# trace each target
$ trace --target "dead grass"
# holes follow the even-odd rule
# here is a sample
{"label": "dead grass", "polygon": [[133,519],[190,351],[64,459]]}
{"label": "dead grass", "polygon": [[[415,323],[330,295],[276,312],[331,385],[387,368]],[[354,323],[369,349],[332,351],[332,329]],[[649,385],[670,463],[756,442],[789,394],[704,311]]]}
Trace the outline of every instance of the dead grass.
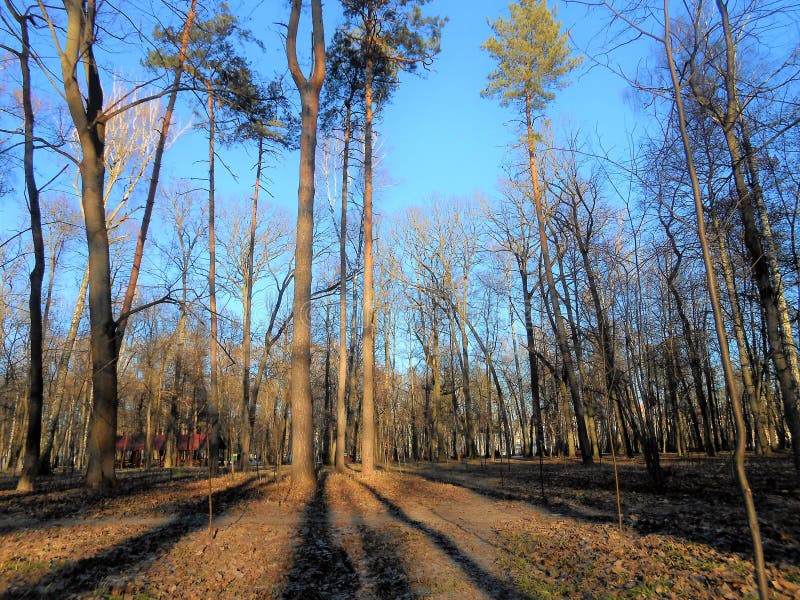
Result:
{"label": "dead grass", "polygon": [[[670,490],[661,496],[650,490],[643,467],[637,460],[620,462],[624,528],[618,530],[610,464],[586,468],[575,462],[545,461],[545,498],[540,497],[538,464],[528,462],[419,464],[365,476],[353,469],[342,475],[324,470],[315,488],[299,488],[286,479],[278,481],[245,475],[219,477],[213,481],[215,508],[214,538],[208,534],[207,482],[190,474],[179,480],[136,478],[122,484],[113,497],[102,497],[69,485],[55,486],[55,491],[22,495],[3,492],[0,501],[0,598],[105,598],[128,599],[175,598],[746,598],[754,595],[747,535],[737,494],[724,459],[668,460]],[[798,494],[787,481],[792,474],[789,462],[779,457],[757,460],[753,485],[762,523],[774,597],[800,598],[800,535]]]}

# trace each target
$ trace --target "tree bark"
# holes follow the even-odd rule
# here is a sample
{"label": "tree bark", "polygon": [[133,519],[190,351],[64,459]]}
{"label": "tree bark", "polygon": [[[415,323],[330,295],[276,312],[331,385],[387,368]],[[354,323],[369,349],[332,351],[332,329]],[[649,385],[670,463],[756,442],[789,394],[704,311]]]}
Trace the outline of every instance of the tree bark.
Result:
{"label": "tree bark", "polygon": [[[63,0],[67,18],[66,42],[64,48],[59,50],[66,104],[78,135],[81,152],[79,167],[81,176],[81,193],[88,251],[89,278],[90,341],[92,361],[92,387],[93,405],[87,444],[88,462],[86,484],[92,488],[110,488],[116,484],[114,466],[118,400],[117,386],[116,324],[113,318],[111,302],[111,279],[109,245],[103,198],[105,171],[104,157],[105,143],[105,117],[102,111],[103,91],[94,55],[96,0]],[[82,92],[78,83],[79,69],[84,73],[86,90]]]}
{"label": "tree bark", "polygon": [[[207,410],[207,434],[209,438],[209,455],[210,469],[212,476],[218,474],[218,456],[220,429],[218,410],[219,404],[218,357],[217,345],[218,341],[218,326],[216,292],[216,243],[215,220],[215,124],[214,99],[210,82],[207,82],[207,108],[209,120],[209,167],[208,224],[209,248],[209,270],[208,277],[209,287],[210,341],[209,345],[210,389]],[[228,439],[228,445],[229,451],[232,445],[232,439]]]}
{"label": "tree bark", "polygon": [[719,245],[719,260],[722,267],[733,319],[733,327],[739,355],[742,378],[745,394],[745,401],[749,404],[753,417],[753,427],[756,450],[759,455],[771,452],[771,448],[767,439],[766,408],[755,383],[752,364],[750,358],[750,351],[747,345],[739,300],[736,290],[732,266],[731,266],[723,233],[715,215],[713,222]]}
{"label": "tree bark", "polygon": [[347,270],[346,236],[347,232],[347,213],[349,178],[349,158],[351,134],[351,102],[346,102],[346,108],[342,168],[341,211],[339,240],[340,266],[339,328],[339,346],[336,415],[335,469],[341,473],[345,471],[345,449],[347,425],[347,412],[346,401],[348,365],[347,338],[347,279],[345,275]]}
{"label": "tree bark", "polygon": [[291,355],[290,388],[292,413],[292,475],[295,482],[302,485],[310,485],[315,479],[313,440],[312,404],[310,380],[311,355],[310,312],[313,244],[313,223],[315,155],[320,91],[325,75],[325,51],[321,0],[312,0],[314,66],[312,74],[307,80],[298,63],[296,50],[297,36],[302,0],[293,0],[286,43],[286,53],[290,71],[301,98],[300,170],[298,194],[297,240],[295,255],[295,284],[293,312],[294,328]]}
{"label": "tree bark", "polygon": [[374,401],[374,349],[375,345],[374,274],[373,239],[373,162],[372,158],[373,110],[373,59],[369,56],[366,61],[365,84],[364,175],[364,272],[363,279],[364,291],[362,299],[362,340],[363,348],[362,355],[363,377],[362,420],[362,473],[371,474],[375,468],[374,446],[375,428]]}
{"label": "tree bark", "polygon": [[43,377],[43,342],[42,287],[45,269],[45,256],[38,188],[34,168],[34,133],[35,123],[32,103],[31,78],[29,63],[30,51],[28,30],[29,18],[25,15],[20,15],[8,0],[5,4],[20,27],[20,51],[16,53],[21,68],[24,141],[24,155],[23,160],[25,187],[27,195],[34,255],[34,265],[30,274],[29,311],[30,316],[28,386],[28,416],[22,474],[17,486],[18,491],[33,491],[36,478],[40,471],[40,452],[44,388]]}

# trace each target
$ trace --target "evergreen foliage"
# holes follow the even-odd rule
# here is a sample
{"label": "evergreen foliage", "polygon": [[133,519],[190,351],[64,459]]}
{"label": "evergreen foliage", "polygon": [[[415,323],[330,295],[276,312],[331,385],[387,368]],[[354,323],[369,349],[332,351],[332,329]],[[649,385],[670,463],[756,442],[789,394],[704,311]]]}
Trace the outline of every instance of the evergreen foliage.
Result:
{"label": "evergreen foliage", "polygon": [[561,23],[555,19],[555,10],[551,11],[544,0],[521,0],[510,5],[510,19],[499,18],[490,23],[494,33],[482,46],[497,62],[497,68],[489,74],[489,83],[482,92],[482,96],[499,98],[502,105],[524,104],[526,96],[530,96],[533,111],[541,111],[553,99],[555,90],[565,87],[568,83],[566,76],[582,62],[580,57],[570,56],[571,51],[568,45],[568,35],[561,32]]}

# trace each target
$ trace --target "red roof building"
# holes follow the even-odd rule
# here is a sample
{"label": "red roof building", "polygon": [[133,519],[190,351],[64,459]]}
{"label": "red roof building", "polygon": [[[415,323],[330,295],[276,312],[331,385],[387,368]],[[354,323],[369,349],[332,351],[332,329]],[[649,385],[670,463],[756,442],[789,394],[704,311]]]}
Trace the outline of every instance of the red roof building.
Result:
{"label": "red roof building", "polygon": [[[116,447],[116,460],[119,467],[137,467],[141,465],[145,451],[146,439],[145,434],[139,433],[137,434],[117,436]],[[206,461],[207,433],[193,433],[177,435],[177,446],[180,464]],[[155,435],[152,442],[153,458],[154,462],[163,463],[167,435]],[[220,439],[219,449],[226,449],[224,440]]]}

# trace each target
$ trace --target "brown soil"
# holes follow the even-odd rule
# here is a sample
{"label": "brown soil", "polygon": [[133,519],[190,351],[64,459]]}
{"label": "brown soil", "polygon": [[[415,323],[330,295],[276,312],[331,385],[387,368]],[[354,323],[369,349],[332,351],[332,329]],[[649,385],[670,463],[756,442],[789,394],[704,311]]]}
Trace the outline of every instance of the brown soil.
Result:
{"label": "brown soil", "polygon": [[[639,461],[619,461],[623,527],[619,528],[612,466],[607,462],[587,468],[574,461],[545,460],[541,472],[545,495],[541,494],[539,464],[528,461],[403,465],[366,477],[351,469],[346,475],[323,471],[314,490],[295,490],[287,479],[251,475],[224,476],[213,480],[215,519],[212,539],[208,529],[208,484],[200,472],[184,472],[185,478],[173,481],[161,474],[124,478],[113,496],[96,495],[54,479],[45,492],[21,495],[8,490],[0,492],[0,598],[305,598],[730,598],[755,597],[749,542],[738,492],[731,481],[728,458],[668,461],[667,492],[653,493]],[[775,598],[800,598],[800,497],[789,483],[795,475],[785,456],[751,460],[750,466],[768,562],[768,578]]]}

